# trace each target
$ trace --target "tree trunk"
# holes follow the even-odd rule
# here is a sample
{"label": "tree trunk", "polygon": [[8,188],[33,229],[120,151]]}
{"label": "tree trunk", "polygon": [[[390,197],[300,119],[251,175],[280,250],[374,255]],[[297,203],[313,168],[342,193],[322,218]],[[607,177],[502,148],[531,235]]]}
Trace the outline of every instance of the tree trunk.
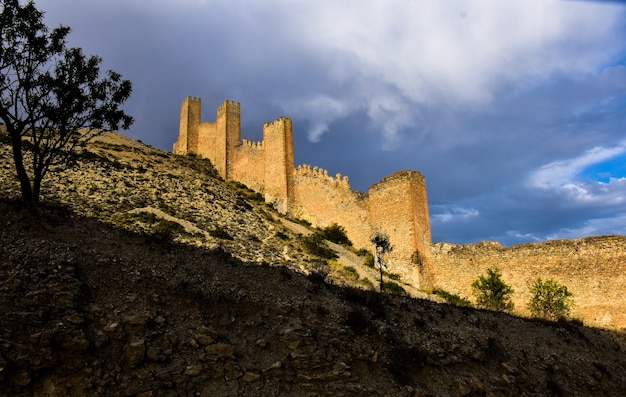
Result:
{"label": "tree trunk", "polygon": [[34,203],[38,203],[40,198],[41,185],[43,177],[42,175],[38,175],[36,174],[33,179],[32,202]]}
{"label": "tree trunk", "polygon": [[379,251],[377,246],[375,250],[376,258],[375,256],[375,261],[378,265],[380,272],[380,292],[383,293],[384,286],[383,279],[383,265],[381,256],[378,251]]}
{"label": "tree trunk", "polygon": [[23,200],[30,202],[37,201],[33,194],[33,190],[31,186],[29,177],[24,167],[23,150],[21,135],[14,130],[13,131],[9,130],[9,134],[11,138],[13,157],[17,175],[20,182]]}

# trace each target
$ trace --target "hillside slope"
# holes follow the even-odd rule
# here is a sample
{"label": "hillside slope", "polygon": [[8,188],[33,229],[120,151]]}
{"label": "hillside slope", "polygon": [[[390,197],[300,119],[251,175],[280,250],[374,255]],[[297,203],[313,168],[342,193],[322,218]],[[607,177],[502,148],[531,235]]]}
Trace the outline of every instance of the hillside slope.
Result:
{"label": "hillside slope", "polygon": [[169,243],[155,237],[121,230],[59,208],[32,209],[4,200],[0,204],[0,347],[0,395],[27,396],[171,396],[186,395],[227,396],[310,395],[425,396],[622,396],[626,388],[624,347],[616,334],[573,324],[543,324],[503,314],[457,307],[401,296],[382,296],[376,293],[330,285],[287,268],[241,262],[219,248],[214,250]]}
{"label": "hillside slope", "polygon": [[[299,235],[311,233],[312,229],[295,223],[277,213],[275,209],[265,203],[262,196],[237,183],[223,183],[208,160],[166,153],[117,133],[107,133],[91,143],[86,151],[78,156],[72,166],[59,172],[50,173],[43,183],[43,201],[69,206],[79,213],[129,230],[164,235],[178,242],[209,248],[220,247],[237,258],[245,261],[284,266],[307,273],[321,262],[319,258],[306,252]],[[376,283],[376,273],[362,264],[364,259],[344,254],[344,250],[339,250],[340,259],[329,270],[329,277],[339,283],[369,287]],[[0,197],[19,198],[19,184],[16,180],[8,138],[0,133]]]}
{"label": "hillside slope", "polygon": [[[45,179],[43,207],[31,208],[19,203],[8,144],[0,138],[0,396],[177,396],[181,395],[310,396],[320,395],[371,396],[623,396],[626,389],[624,344],[622,335],[569,323],[553,324],[531,321],[499,313],[457,307],[404,296],[388,296],[365,290],[376,283],[376,274],[349,248],[328,244],[341,255],[328,266],[306,251],[301,239],[311,228],[280,216],[257,195],[240,185],[221,181],[207,160],[168,154],[118,134],[107,134],[89,147],[71,168]],[[416,296],[421,295],[399,280],[400,285]]]}

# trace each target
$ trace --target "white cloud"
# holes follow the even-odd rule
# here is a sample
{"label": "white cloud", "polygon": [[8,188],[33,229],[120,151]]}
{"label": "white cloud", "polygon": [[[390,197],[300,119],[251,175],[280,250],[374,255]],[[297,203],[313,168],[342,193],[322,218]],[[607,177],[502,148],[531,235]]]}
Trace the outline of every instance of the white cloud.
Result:
{"label": "white cloud", "polygon": [[343,101],[324,95],[316,95],[314,96],[306,97],[292,100],[282,106],[288,113],[297,114],[310,120],[311,126],[307,134],[309,140],[316,143],[328,129],[330,123],[347,116],[352,110],[347,103],[349,101]]}
{"label": "white cloud", "polygon": [[479,217],[480,213],[477,209],[471,208],[466,208],[454,205],[450,206],[440,206],[440,208],[434,209],[431,219],[433,223],[446,223],[466,221],[472,218]]}
{"label": "white cloud", "polygon": [[580,236],[609,235],[613,234],[626,235],[626,214],[617,214],[611,217],[591,219],[585,222],[581,227],[575,228],[563,228],[546,237],[549,239],[564,239],[579,238]]}
{"label": "white cloud", "polygon": [[622,141],[619,145],[612,147],[596,147],[587,151],[580,156],[572,159],[554,161],[541,167],[530,175],[528,179],[528,186],[543,189],[562,189],[584,195],[587,190],[580,183],[575,181],[576,175],[589,166],[611,159],[626,152],[626,141]]}
{"label": "white cloud", "polygon": [[[295,33],[316,56],[325,59],[336,78],[355,80],[351,101],[367,108],[367,112],[389,140],[394,140],[397,130],[418,123],[417,119],[406,116],[408,104],[438,106],[479,106],[491,101],[497,88],[506,83],[532,85],[557,73],[569,75],[591,73],[616,53],[624,40],[614,31],[624,9],[587,3],[539,0],[511,0],[500,2],[485,0],[463,1],[353,1],[339,2],[302,2],[295,6],[300,12],[294,13]],[[380,108],[379,96],[387,102],[405,104],[400,106]]]}

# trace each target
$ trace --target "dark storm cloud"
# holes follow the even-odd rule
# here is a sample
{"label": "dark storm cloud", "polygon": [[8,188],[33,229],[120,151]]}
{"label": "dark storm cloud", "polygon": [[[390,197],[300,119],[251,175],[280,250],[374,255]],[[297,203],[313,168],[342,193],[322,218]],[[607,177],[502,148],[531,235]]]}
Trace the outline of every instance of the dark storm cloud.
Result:
{"label": "dark storm cloud", "polygon": [[618,4],[535,0],[487,1],[356,1],[334,2],[304,1],[180,0],[87,2],[80,0],[38,0],[51,27],[63,22],[74,29],[70,42],[104,58],[104,66],[118,71],[134,82],[134,93],[126,108],[137,120],[128,135],[169,151],[177,135],[180,104],[187,95],[203,97],[203,119],[213,120],[216,108],[225,98],[242,102],[242,132],[247,138],[261,139],[262,123],[284,115],[294,118],[296,162],[317,165],[349,176],[352,186],[363,191],[384,176],[402,169],[419,169],[427,178],[434,241],[467,242],[492,239],[508,244],[552,238],[626,232],[626,209],[623,168],[617,167],[612,179],[598,181],[581,178],[587,168],[623,155],[626,96],[626,8]]}

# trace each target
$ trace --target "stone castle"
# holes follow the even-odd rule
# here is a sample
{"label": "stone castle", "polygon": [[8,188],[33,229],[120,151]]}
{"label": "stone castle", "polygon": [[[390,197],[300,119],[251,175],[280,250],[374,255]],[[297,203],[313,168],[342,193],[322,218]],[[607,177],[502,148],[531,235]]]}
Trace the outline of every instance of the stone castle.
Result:
{"label": "stone castle", "polygon": [[427,268],[429,247],[432,243],[426,189],[424,177],[417,171],[401,171],[384,178],[378,183],[370,187],[367,194],[351,189],[347,176],[330,176],[326,170],[306,165],[295,167],[292,122],[290,118],[283,117],[263,125],[263,141],[254,142],[241,138],[240,106],[238,102],[226,101],[218,108],[215,122],[203,122],[201,116],[201,98],[188,97],[182,103],[179,136],[173,147],[174,154],[193,154],[210,159],[221,177],[227,181],[237,181],[260,193],[281,212],[310,222],[315,226],[324,227],[336,223],[344,227],[348,236],[356,247],[372,249],[371,236],[378,231],[388,234],[394,249],[387,259],[395,271],[400,273],[415,286],[426,286],[429,281]]}
{"label": "stone castle", "polygon": [[538,277],[549,278],[567,286],[574,293],[575,305],[574,316],[583,319],[585,324],[626,330],[626,241],[626,236],[593,237],[575,240],[560,240],[506,247],[494,242],[460,245],[441,243],[432,244],[425,180],[418,171],[401,171],[384,178],[370,187],[367,194],[351,189],[347,176],[330,176],[326,170],[306,165],[294,166],[294,144],[291,118],[280,118],[264,125],[262,142],[252,142],[241,138],[240,103],[226,101],[218,108],[215,122],[201,122],[201,99],[189,97],[182,104],[179,136],[174,146],[174,154],[193,154],[210,159],[223,179],[240,182],[261,193],[283,213],[310,221],[314,226],[342,225],[356,247],[372,249],[370,238],[375,231],[387,232],[394,249],[388,260],[392,272],[400,274],[403,279],[419,289],[439,288],[471,298],[471,283],[489,267],[499,267],[505,281],[511,284],[515,291],[513,298],[517,314],[528,315],[524,305],[530,297],[527,284]]}

